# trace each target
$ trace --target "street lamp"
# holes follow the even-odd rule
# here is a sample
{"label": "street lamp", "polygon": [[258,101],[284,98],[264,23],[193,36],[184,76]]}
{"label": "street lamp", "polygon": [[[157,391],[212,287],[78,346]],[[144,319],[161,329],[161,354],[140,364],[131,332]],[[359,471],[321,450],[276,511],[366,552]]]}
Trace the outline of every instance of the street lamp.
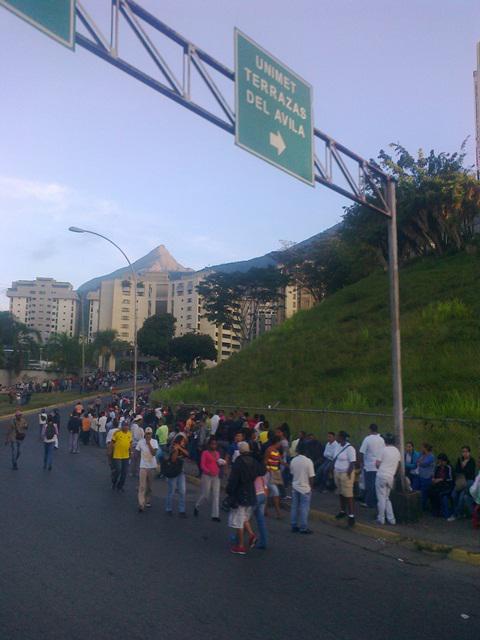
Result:
{"label": "street lamp", "polygon": [[126,260],[131,271],[134,287],[134,371],[133,394],[133,410],[136,414],[137,390],[137,366],[138,356],[137,333],[137,275],[130,260],[124,251],[114,242],[109,238],[97,232],[73,226],[69,226],[69,231],[76,233],[86,233],[97,236],[107,241],[119,250]]}

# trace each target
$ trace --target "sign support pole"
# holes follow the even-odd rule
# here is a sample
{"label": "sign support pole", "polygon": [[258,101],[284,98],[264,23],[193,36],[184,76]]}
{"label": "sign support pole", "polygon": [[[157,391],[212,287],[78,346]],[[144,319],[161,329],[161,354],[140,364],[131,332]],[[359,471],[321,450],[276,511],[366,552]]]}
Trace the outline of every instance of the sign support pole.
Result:
{"label": "sign support pole", "polygon": [[405,451],[404,434],[403,401],[400,329],[399,286],[398,253],[396,202],[396,185],[394,179],[388,179],[386,187],[387,204],[390,214],[388,221],[389,272],[390,288],[391,338],[392,361],[393,404],[394,424],[396,443],[401,453],[401,471],[402,489],[405,489],[404,456]]}

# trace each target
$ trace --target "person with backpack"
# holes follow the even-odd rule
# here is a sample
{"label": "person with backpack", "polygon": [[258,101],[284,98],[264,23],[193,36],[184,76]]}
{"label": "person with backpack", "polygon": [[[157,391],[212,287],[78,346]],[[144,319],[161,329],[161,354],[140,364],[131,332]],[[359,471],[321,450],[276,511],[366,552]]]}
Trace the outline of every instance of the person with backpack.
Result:
{"label": "person with backpack", "polygon": [[58,437],[58,429],[54,421],[53,415],[48,415],[47,422],[43,429],[42,438],[44,444],[44,448],[43,469],[50,471],[52,470],[53,458],[53,453]]}
{"label": "person with backpack", "polygon": [[179,517],[186,518],[186,479],[183,467],[185,458],[188,458],[187,439],[183,433],[179,433],[174,437],[171,447],[170,455],[162,460],[161,470],[163,476],[167,478],[167,482],[168,488],[166,500],[166,512],[169,516],[173,516],[173,497],[176,490],[178,494],[178,505]]}
{"label": "person with backpack", "polygon": [[240,454],[233,464],[226,490],[230,507],[228,525],[235,531],[236,543],[231,548],[232,553],[245,556],[246,552],[244,541],[244,530],[249,536],[248,544],[251,549],[256,545],[257,539],[250,525],[250,519],[252,515],[252,509],[256,504],[256,498],[255,481],[257,477],[266,475],[266,467],[251,455],[249,444],[243,441],[238,446]]}
{"label": "person with backpack", "polygon": [[21,445],[26,436],[26,432],[28,428],[28,425],[20,410],[17,410],[11,424],[6,436],[5,445],[10,444],[11,450],[12,470],[18,470],[18,459],[21,454]]}

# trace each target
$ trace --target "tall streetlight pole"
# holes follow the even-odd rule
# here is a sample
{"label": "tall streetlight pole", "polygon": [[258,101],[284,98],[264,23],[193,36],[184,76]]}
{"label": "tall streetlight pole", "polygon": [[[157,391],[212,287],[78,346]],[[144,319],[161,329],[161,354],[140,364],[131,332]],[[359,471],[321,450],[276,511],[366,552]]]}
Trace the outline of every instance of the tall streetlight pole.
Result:
{"label": "tall streetlight pole", "polygon": [[134,288],[134,370],[133,374],[134,376],[133,387],[133,410],[136,414],[137,390],[137,369],[138,355],[137,332],[137,275],[130,260],[124,251],[113,241],[109,238],[97,232],[77,227],[70,226],[69,231],[76,233],[86,233],[97,236],[107,241],[119,250],[126,260],[131,271]]}

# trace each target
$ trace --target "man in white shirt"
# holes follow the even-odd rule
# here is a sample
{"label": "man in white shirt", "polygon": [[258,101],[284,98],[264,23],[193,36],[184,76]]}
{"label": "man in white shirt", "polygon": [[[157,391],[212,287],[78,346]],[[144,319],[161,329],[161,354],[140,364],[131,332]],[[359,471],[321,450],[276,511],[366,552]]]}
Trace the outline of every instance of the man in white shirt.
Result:
{"label": "man in white shirt", "polygon": [[143,420],[142,415],[137,415],[134,420],[131,426],[132,440],[132,448],[133,452],[130,465],[130,477],[139,476],[140,451],[136,449],[137,445],[144,436],[144,429],[142,428]]}
{"label": "man in white shirt", "polygon": [[395,446],[395,440],[394,436],[390,434],[385,434],[385,445],[376,464],[378,470],[376,476],[376,490],[378,514],[377,517],[377,523],[384,525],[386,519],[389,524],[396,524],[393,508],[389,496],[394,483],[394,478],[399,468],[401,457],[399,450]]}
{"label": "man in white shirt", "polygon": [[98,419],[98,432],[99,444],[100,448],[105,448],[106,444],[106,433],[107,417],[102,410]]}
{"label": "man in white shirt", "polygon": [[143,512],[145,508],[151,507],[151,498],[154,476],[157,465],[156,455],[158,448],[158,443],[153,437],[153,432],[151,427],[146,427],[144,438],[140,439],[136,446],[136,450],[140,455],[139,485],[138,494],[139,512]]}
{"label": "man in white shirt", "polygon": [[313,534],[312,530],[308,526],[308,519],[313,483],[315,476],[314,466],[312,460],[305,455],[305,447],[304,443],[300,443],[297,448],[297,454],[290,463],[290,470],[292,477],[291,529],[293,533],[298,532],[302,534]]}
{"label": "man in white shirt", "polygon": [[327,490],[327,484],[329,477],[333,471],[333,463],[339,446],[334,432],[328,432],[326,446],[325,444],[323,455],[323,461],[318,468],[316,472],[316,481],[320,489],[324,494]]}
{"label": "man in white shirt", "polygon": [[335,519],[340,519],[346,517],[348,512],[348,525],[352,527],[355,523],[353,504],[353,490],[355,478],[356,450],[348,441],[349,434],[344,431],[338,431],[337,440],[339,446],[336,454],[334,466],[334,477],[336,486],[340,501],[340,510]]}
{"label": "man in white shirt", "polygon": [[376,499],[375,482],[377,471],[376,462],[380,457],[385,445],[384,439],[378,432],[378,426],[375,424],[370,424],[370,433],[363,441],[359,451],[364,474],[365,490],[365,500],[362,505],[373,509],[376,505]]}
{"label": "man in white shirt", "polygon": [[43,436],[43,431],[47,423],[48,416],[47,415],[46,409],[42,409],[40,413],[38,414],[39,426],[39,440],[42,440]]}
{"label": "man in white shirt", "polygon": [[210,436],[214,436],[218,428],[218,426],[220,421],[220,417],[216,412],[211,416],[210,421]]}

